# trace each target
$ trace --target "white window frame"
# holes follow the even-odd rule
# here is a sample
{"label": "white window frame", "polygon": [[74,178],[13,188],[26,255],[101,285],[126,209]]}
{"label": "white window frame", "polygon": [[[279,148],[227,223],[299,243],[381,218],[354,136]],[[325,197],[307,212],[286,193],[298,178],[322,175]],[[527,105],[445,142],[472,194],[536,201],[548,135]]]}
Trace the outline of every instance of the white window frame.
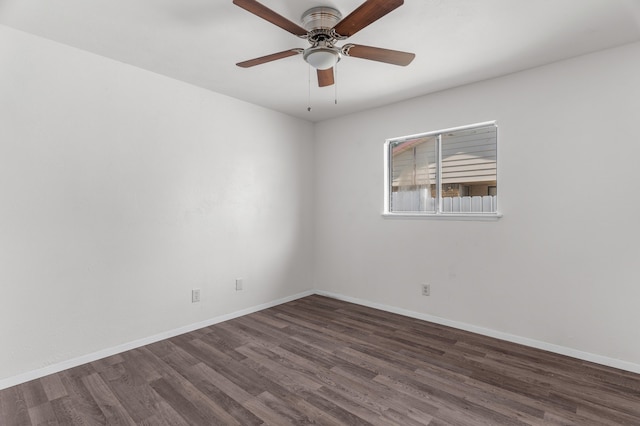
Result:
{"label": "white window frame", "polygon": [[[496,197],[496,212],[487,213],[483,212],[458,213],[444,212],[442,206],[441,188],[440,185],[442,161],[441,154],[441,134],[464,130],[494,125],[497,131],[497,121],[488,121],[469,125],[444,129],[423,133],[387,139],[384,144],[384,198],[383,217],[392,218],[418,218],[433,219],[456,220],[496,220],[503,216],[499,210],[498,200],[499,196]],[[437,136],[438,141],[437,150],[437,175],[436,189],[437,205],[436,212],[395,212],[391,211],[391,175],[392,177],[390,150],[392,144],[405,141],[430,136]],[[499,182],[499,166],[496,156],[496,178]]]}

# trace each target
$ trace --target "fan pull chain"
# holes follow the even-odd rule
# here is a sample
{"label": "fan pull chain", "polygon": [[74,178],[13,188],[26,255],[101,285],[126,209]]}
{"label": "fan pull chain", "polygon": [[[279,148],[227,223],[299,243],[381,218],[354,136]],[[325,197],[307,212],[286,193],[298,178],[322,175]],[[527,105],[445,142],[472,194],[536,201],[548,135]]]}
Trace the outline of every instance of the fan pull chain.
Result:
{"label": "fan pull chain", "polygon": [[309,65],[308,68],[308,104],[307,111],[310,112],[311,112],[312,108],[311,107],[311,65]]}
{"label": "fan pull chain", "polygon": [[337,62],[334,66],[334,77],[335,75],[334,82],[334,104],[337,105],[338,101],[338,65]]}

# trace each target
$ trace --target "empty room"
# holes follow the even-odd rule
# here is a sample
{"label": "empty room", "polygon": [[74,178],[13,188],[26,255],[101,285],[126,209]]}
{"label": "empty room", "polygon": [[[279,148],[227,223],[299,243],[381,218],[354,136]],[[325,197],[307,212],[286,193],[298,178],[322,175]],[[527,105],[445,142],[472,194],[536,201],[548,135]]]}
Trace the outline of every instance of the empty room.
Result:
{"label": "empty room", "polygon": [[262,425],[640,425],[640,225],[640,201],[633,178],[640,155],[640,0],[0,0],[0,425]]}

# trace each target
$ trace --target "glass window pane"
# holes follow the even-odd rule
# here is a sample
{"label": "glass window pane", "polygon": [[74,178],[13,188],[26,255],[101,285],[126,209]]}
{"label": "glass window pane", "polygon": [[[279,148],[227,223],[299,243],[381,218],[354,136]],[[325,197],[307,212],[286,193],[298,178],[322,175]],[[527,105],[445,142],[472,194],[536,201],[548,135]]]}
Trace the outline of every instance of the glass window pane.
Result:
{"label": "glass window pane", "polygon": [[394,212],[435,212],[437,204],[435,200],[436,148],[437,136],[428,136],[391,143],[389,147],[390,169],[390,210]]}
{"label": "glass window pane", "polygon": [[494,125],[451,132],[442,134],[442,163],[441,192],[446,213],[458,213],[497,213],[497,174],[496,170],[497,148],[497,131]]}

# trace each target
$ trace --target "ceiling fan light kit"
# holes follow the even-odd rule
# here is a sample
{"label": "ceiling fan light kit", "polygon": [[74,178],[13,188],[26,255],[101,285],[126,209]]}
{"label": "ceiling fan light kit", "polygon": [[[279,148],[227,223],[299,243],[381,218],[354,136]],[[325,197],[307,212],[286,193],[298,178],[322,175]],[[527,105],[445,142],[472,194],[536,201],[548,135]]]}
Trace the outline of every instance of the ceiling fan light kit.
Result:
{"label": "ceiling fan light kit", "polygon": [[367,0],[344,19],[339,11],[331,7],[315,7],[306,11],[301,18],[302,26],[297,25],[263,5],[256,0],[233,0],[234,4],[263,19],[299,37],[307,40],[311,46],[305,49],[295,48],[235,64],[246,69],[247,68],[302,53],[304,60],[310,65],[317,70],[319,87],[334,85],[333,69],[342,56],[353,57],[403,66],[408,65],[414,58],[416,54],[411,53],[368,46],[349,44],[339,47],[335,45],[338,41],[344,40],[391,12],[403,4],[405,0]]}
{"label": "ceiling fan light kit", "polygon": [[341,58],[341,53],[334,47],[316,46],[318,47],[311,47],[304,50],[303,55],[304,60],[317,70],[326,70],[332,68]]}

